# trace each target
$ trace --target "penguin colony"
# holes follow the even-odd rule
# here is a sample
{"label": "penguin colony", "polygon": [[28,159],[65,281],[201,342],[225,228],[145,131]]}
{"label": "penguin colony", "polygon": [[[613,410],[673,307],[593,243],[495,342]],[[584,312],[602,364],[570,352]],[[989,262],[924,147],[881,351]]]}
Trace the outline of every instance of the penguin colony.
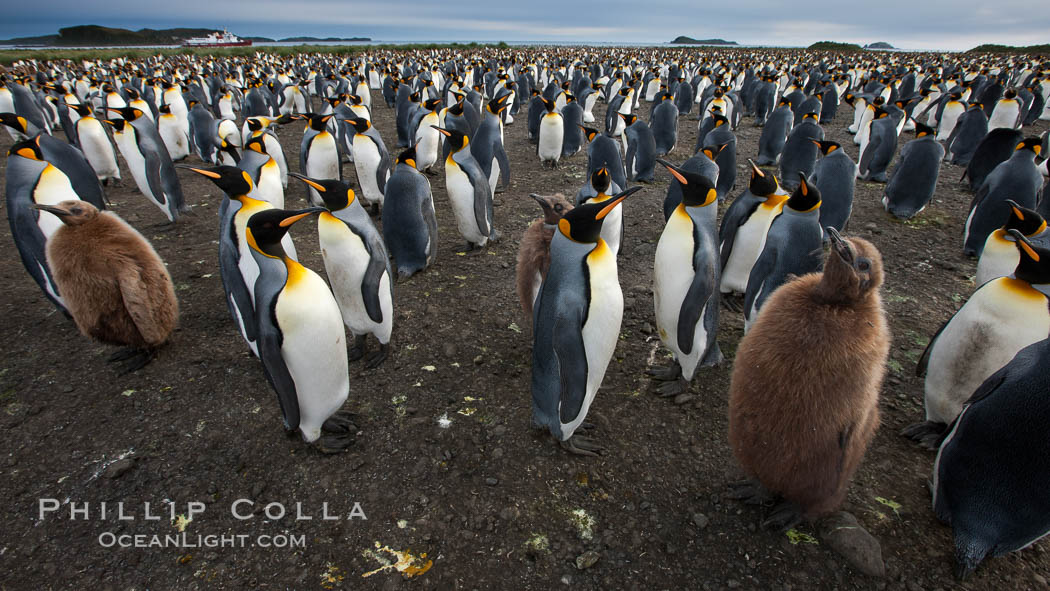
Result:
{"label": "penguin colony", "polygon": [[[379,52],[357,57],[318,56],[18,63],[0,79],[0,120],[17,142],[8,155],[6,186],[9,222],[24,267],[54,305],[67,308],[52,274],[61,256],[52,215],[78,198],[103,210],[103,185],[121,181],[117,152],[136,187],[172,224],[202,223],[188,217],[179,174],[207,176],[224,194],[219,208],[219,269],[231,317],[276,392],[286,429],[328,453],[346,449],[358,433],[348,408],[356,397],[348,367],[359,358],[371,369],[396,353],[395,282],[427,270],[439,257],[436,207],[452,207],[457,232],[472,253],[515,230],[493,210],[496,192],[517,199],[503,138],[523,107],[537,159],[553,169],[586,158],[586,175],[575,201],[534,196],[544,211],[522,240],[517,292],[532,325],[532,422],[573,454],[596,455],[605,447],[586,420],[616,346],[625,305],[617,269],[626,218],[644,208],[631,197],[662,168],[671,174],[654,263],[654,320],[673,364],[652,370],[657,392],[683,402],[705,367],[723,362],[717,339],[719,313],[739,313],[742,294],[748,334],[734,364],[728,431],[734,454],[751,480],[729,496],[780,501],[766,523],[782,527],[836,511],[878,424],[877,400],[889,341],[877,290],[894,272],[883,267],[876,245],[847,235],[856,180],[886,184],[883,207],[902,220],[919,215],[932,199],[943,159],[964,167],[974,195],[959,244],[989,278],[931,340],[918,365],[926,375],[927,421],[907,428],[906,435],[938,448],[933,485],[936,516],[954,528],[959,576],[967,576],[985,558],[1025,547],[1050,530],[1043,499],[1019,473],[1042,469],[1046,453],[1021,453],[1006,463],[968,463],[968,448],[998,438],[1036,450],[1037,429],[988,429],[989,421],[1011,421],[1019,401],[1044,385],[1050,317],[1050,251],[1046,247],[1045,140],[1026,133],[1037,120],[1050,120],[1050,64],[1024,58],[974,59],[814,56],[811,61],[700,52],[590,52],[572,55],[522,50],[472,55]],[[289,230],[312,244],[300,225],[315,214],[327,280],[298,261]],[[739,126],[764,126],[747,187],[735,194]],[[1034,517],[1018,523],[974,488],[979,480],[1005,482]],[[827,435],[769,438],[776,420],[840,425]],[[305,120],[297,171],[289,170],[276,130]],[[829,305],[860,317],[871,333],[820,320]],[[824,140],[824,126],[848,123],[858,149]],[[396,130],[372,126],[373,97],[395,113]],[[131,344],[154,348],[170,335],[175,312],[159,308],[164,337]],[[683,120],[699,127],[691,153],[676,140]],[[435,200],[430,179],[443,175],[448,198]],[[599,100],[606,103],[604,122],[593,113]],[[805,369],[810,381],[785,387]],[[378,341],[378,351],[367,354],[367,335]],[[810,314],[809,331],[791,329]],[[718,204],[730,204],[718,224]],[[836,118],[841,102],[854,108]]]}

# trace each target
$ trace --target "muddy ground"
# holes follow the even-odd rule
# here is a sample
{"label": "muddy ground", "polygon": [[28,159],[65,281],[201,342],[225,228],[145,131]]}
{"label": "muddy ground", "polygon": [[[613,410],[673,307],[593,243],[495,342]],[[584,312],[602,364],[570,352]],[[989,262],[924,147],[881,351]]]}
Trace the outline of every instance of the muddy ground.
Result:
{"label": "muddy ground", "polygon": [[[114,349],[88,341],[46,301],[19,262],[6,223],[0,231],[3,327],[0,342],[0,469],[2,589],[547,589],[571,586],[584,589],[940,589],[1045,589],[1050,567],[1046,543],[985,563],[967,584],[954,582],[951,532],[934,519],[926,486],[934,456],[898,436],[899,429],[922,418],[922,381],[914,376],[915,364],[929,338],[972,292],[975,262],[961,255],[962,230],[970,194],[959,181],[962,169],[944,165],[933,204],[908,224],[887,217],[880,204],[882,186],[859,181],[850,232],[868,238],[881,249],[886,265],[885,303],[894,335],[889,374],[881,396],[882,426],[853,482],[845,507],[881,542],[888,575],[880,580],[860,574],[826,546],[759,529],[763,511],[723,500],[726,483],[739,477],[727,443],[727,396],[732,358],[742,333],[742,316],[724,310],[718,340],[730,363],[698,374],[693,401],[680,406],[654,395],[645,369],[668,356],[655,333],[650,279],[668,173],[625,202],[626,236],[619,260],[625,307],[619,346],[591,411],[607,453],[596,460],[571,456],[529,429],[530,324],[520,311],[514,291],[515,255],[522,232],[539,211],[529,192],[573,194],[584,180],[585,152],[552,171],[541,167],[527,136],[525,110],[505,132],[512,169],[512,187],[496,198],[495,219],[504,239],[478,256],[464,256],[440,172],[432,180],[440,231],[438,260],[431,269],[397,285],[393,356],[376,371],[351,363],[351,394],[346,407],[359,414],[360,434],[348,453],[327,457],[284,435],[275,396],[227,314],[217,266],[217,212],[221,194],[208,180],[179,171],[191,213],[168,233],[157,227],[165,219],[136,189],[121,159],[124,184],[106,189],[114,210],[147,235],[169,266],[181,304],[180,327],[153,364],[124,377],[105,359]],[[176,535],[179,525],[197,546],[209,535],[245,536],[237,547],[107,548],[122,534]],[[739,128],[737,195],[747,183],[746,157],[756,155],[760,130],[746,119]],[[293,230],[303,262],[323,275],[313,221]],[[845,130],[853,115],[846,104],[824,129],[856,159],[857,148]],[[680,119],[680,140],[671,158],[681,163],[696,141],[695,112]],[[396,142],[393,114],[374,91],[376,125],[391,148]],[[302,121],[279,130],[291,169],[296,171]],[[414,579],[390,569],[364,576],[397,558],[376,546],[413,554]],[[295,536],[297,548],[262,548],[257,535]],[[304,205],[304,190],[292,180],[288,207]],[[269,521],[262,509],[271,502],[284,506],[285,517]],[[57,499],[62,507],[39,518],[40,499]],[[71,519],[68,503],[89,504],[89,514]],[[582,571],[575,564],[587,551],[597,562]],[[185,524],[192,502],[206,507]],[[117,519],[118,502],[134,520]],[[12,143],[0,133],[0,150]]]}

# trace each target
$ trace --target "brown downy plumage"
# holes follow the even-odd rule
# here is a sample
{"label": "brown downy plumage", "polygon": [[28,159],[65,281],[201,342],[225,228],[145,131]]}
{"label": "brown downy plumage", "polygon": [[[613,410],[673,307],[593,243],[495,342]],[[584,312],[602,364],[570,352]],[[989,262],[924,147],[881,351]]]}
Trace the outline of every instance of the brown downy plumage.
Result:
{"label": "brown downy plumage", "polygon": [[878,397],[885,371],[891,337],[878,291],[884,275],[880,253],[872,244],[860,238],[843,239],[829,227],[833,243],[822,273],[808,274],[782,286],[768,300],[762,314],[739,344],[731,382],[729,408],[729,439],[733,453],[745,471],[768,490],[801,509],[801,516],[812,520],[837,509],[843,500],[850,480],[879,424]]}
{"label": "brown downy plumage", "polygon": [[549,247],[558,221],[573,207],[562,194],[558,193],[550,196],[529,195],[543,207],[543,217],[532,222],[523,235],[518,252],[516,274],[517,292],[521,306],[527,318],[532,319],[534,301],[541,283],[545,277],[550,264]]}
{"label": "brown downy plumage", "polygon": [[48,241],[46,255],[57,285],[77,326],[83,334],[108,344],[124,345],[139,351],[140,366],[148,362],[152,351],[167,341],[177,322],[178,307],[171,279],[162,260],[143,236],[112,212],[102,212],[84,201],[69,200],[54,206],[36,206],[59,217],[63,224]]}

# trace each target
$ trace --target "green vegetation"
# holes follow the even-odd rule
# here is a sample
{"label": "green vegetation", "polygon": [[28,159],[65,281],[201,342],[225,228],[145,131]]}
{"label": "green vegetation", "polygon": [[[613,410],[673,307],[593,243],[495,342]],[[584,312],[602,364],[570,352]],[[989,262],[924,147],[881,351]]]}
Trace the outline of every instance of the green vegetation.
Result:
{"label": "green vegetation", "polygon": [[814,51],[861,51],[862,47],[856,44],[830,41],[820,41],[811,45],[806,49]]}
{"label": "green vegetation", "polygon": [[1050,55],[1050,44],[1044,44],[1028,46],[1010,46],[994,44],[983,44],[967,51],[967,53],[1000,53],[1023,54],[1033,54]]}
{"label": "green vegetation", "polygon": [[695,39],[685,36],[679,36],[670,42],[673,44],[688,44],[711,45],[738,45],[738,43],[734,41],[728,41],[720,38],[710,39],[700,39],[702,40]]}

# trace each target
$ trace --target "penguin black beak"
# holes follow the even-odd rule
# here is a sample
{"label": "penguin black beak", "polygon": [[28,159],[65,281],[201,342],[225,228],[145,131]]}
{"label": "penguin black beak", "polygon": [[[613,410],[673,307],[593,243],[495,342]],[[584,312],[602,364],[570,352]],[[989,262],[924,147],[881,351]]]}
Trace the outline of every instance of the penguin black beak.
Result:
{"label": "penguin black beak", "polygon": [[852,249],[848,242],[846,242],[834,227],[829,226],[824,229],[830,238],[832,245],[832,249],[840,259],[848,265],[853,266],[854,261],[854,257]]}
{"label": "penguin black beak", "polygon": [[54,206],[37,204],[33,204],[31,207],[35,209],[48,212],[60,217],[65,217],[73,214],[63,209]]}
{"label": "penguin black beak", "polygon": [[528,196],[533,199],[542,206],[546,206],[546,203],[543,196],[533,193],[532,193]]}

